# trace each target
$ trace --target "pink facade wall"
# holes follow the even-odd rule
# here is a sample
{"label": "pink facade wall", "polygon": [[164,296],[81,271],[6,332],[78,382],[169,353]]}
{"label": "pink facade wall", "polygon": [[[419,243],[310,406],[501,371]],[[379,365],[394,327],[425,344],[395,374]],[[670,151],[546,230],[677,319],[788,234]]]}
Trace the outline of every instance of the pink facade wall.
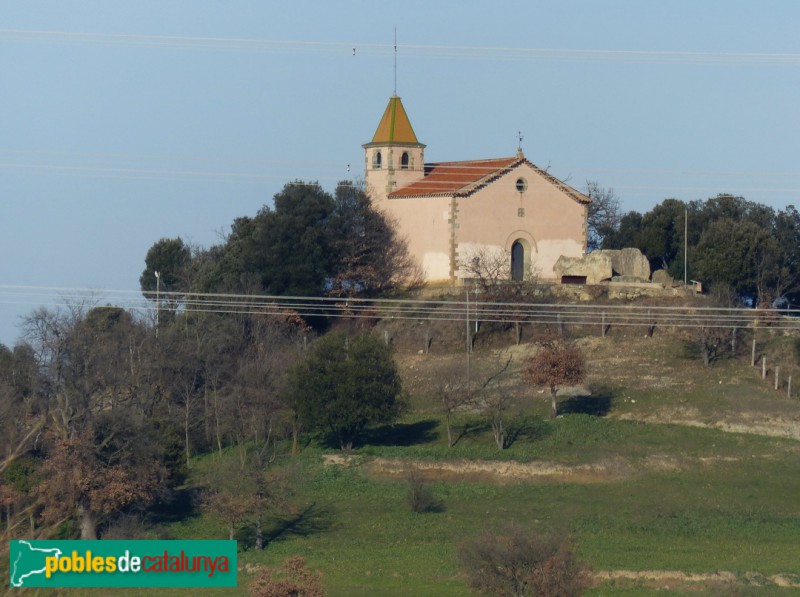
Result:
{"label": "pink facade wall", "polygon": [[[526,261],[530,260],[532,268],[537,275],[546,279],[554,278],[553,266],[560,256],[581,257],[585,252],[585,239],[586,207],[544,178],[528,165],[524,163],[471,196],[458,199],[458,213],[456,235],[458,246],[458,262],[466,262],[474,252],[483,248],[503,251],[510,253],[513,242],[519,239],[528,242],[531,254],[526,256]],[[515,185],[520,178],[524,179],[527,188],[520,193]]]}
{"label": "pink facade wall", "polygon": [[[510,253],[513,242],[520,239],[526,247],[525,259],[540,278],[554,279],[553,266],[560,256],[580,257],[586,253],[586,206],[567,194],[524,162],[469,197],[416,197],[387,199],[388,191],[403,187],[424,176],[420,170],[399,171],[399,148],[393,147],[392,172],[387,167],[387,148],[383,148],[383,168],[372,169],[372,147],[366,150],[366,186],[377,208],[389,213],[397,222],[401,235],[407,240],[409,249],[424,271],[426,281],[453,283],[466,276],[460,265],[466,262],[478,251]],[[525,191],[518,191],[516,185],[521,177],[525,182]],[[400,183],[390,185],[390,179]]]}

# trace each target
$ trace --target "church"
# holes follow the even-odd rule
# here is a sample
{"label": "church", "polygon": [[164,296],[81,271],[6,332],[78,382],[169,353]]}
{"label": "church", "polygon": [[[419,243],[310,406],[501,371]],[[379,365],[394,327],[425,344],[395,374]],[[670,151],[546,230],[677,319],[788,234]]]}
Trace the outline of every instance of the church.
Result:
{"label": "church", "polygon": [[507,270],[512,279],[523,280],[530,272],[545,280],[555,278],[553,267],[560,256],[582,257],[586,251],[589,198],[527,160],[519,148],[514,157],[451,162],[424,163],[425,145],[419,142],[399,96],[392,96],[371,141],[363,145],[365,151],[366,185],[375,206],[395,218],[401,236],[407,240],[410,253],[422,268],[425,281],[430,284],[459,284],[471,276],[463,265],[487,255],[509,260]]}

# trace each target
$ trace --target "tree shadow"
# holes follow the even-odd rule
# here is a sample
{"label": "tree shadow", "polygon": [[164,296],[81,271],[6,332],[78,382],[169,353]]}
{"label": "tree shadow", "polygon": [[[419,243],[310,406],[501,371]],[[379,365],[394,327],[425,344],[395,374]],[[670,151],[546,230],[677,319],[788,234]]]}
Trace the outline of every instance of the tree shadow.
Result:
{"label": "tree shadow", "polygon": [[[517,439],[526,439],[530,441],[540,440],[552,433],[553,431],[546,421],[538,417],[527,416],[523,417],[509,415],[505,421],[506,439],[505,449],[510,448]],[[491,422],[485,419],[475,419],[465,422],[460,428],[460,432],[454,437],[453,448],[461,441],[471,436],[493,433]]]}
{"label": "tree shadow", "polygon": [[155,525],[167,525],[173,523],[182,521],[199,516],[200,512],[197,506],[201,492],[200,488],[182,488],[171,491],[168,496],[148,509],[147,514],[148,522]]}
{"label": "tree shadow", "polygon": [[331,528],[334,517],[333,513],[327,506],[321,506],[316,503],[312,503],[303,509],[293,514],[275,517],[270,524],[265,525],[264,535],[265,541],[269,543],[291,536],[307,537],[311,535],[324,532]]}
{"label": "tree shadow", "polygon": [[439,437],[435,430],[439,425],[439,421],[431,419],[406,424],[402,423],[382,426],[366,430],[363,434],[360,444],[364,445],[387,446],[402,446],[406,447],[414,445],[433,442]]}
{"label": "tree shadow", "polygon": [[508,426],[506,449],[510,447],[519,439],[525,439],[532,442],[540,440],[553,433],[552,427],[544,420],[538,417],[525,417],[519,421],[519,424],[513,424]]}
{"label": "tree shadow", "polygon": [[[460,426],[460,431],[454,438],[452,445],[454,448],[461,440],[473,435],[489,432],[491,432],[491,424],[484,419],[477,419],[473,420],[469,420]],[[455,431],[456,427],[454,425],[453,430]]]}
{"label": "tree shadow", "polygon": [[558,414],[584,414],[601,417],[607,415],[610,411],[613,405],[613,393],[611,389],[604,387],[591,390],[591,394],[585,395],[572,396],[558,403]]}

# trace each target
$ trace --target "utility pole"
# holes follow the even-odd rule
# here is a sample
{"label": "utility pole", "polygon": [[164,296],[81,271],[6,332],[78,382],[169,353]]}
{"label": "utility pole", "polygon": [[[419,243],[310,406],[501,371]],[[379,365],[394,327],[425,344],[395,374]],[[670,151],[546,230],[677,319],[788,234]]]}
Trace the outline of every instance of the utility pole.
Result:
{"label": "utility pole", "polygon": [[684,238],[684,288],[687,284],[688,279],[687,270],[687,263],[688,241],[688,209],[685,209],[685,215]]}
{"label": "utility pole", "polygon": [[154,272],[157,281],[156,302],[156,325],[155,334],[156,338],[158,337],[159,327],[160,298],[160,273],[157,271]]}
{"label": "utility pole", "polygon": [[467,351],[466,355],[467,377],[467,383],[468,395],[471,393],[471,381],[470,362],[471,344],[469,318],[469,290],[467,287],[466,292],[466,331]]}
{"label": "utility pole", "polygon": [[477,334],[478,330],[478,315],[479,317],[478,308],[478,284],[476,280],[475,285],[475,307],[476,311],[475,326],[475,334]]}

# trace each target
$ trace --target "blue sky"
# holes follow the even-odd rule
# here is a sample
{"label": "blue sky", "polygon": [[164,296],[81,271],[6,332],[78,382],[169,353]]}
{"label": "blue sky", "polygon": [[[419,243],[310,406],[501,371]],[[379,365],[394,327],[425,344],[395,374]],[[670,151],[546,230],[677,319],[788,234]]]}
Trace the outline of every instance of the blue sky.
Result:
{"label": "blue sky", "polygon": [[614,188],[625,209],[645,211],[669,196],[693,201],[729,191],[778,208],[799,203],[800,69],[800,2],[569,0],[558,2],[297,2],[180,0],[0,0],[0,334],[2,344],[16,341],[20,317],[48,298],[22,297],[16,287],[85,288],[136,291],[146,251],[158,238],[180,236],[203,247],[219,241],[235,216],[252,215],[291,179],[317,180],[327,188],[363,172],[363,143],[369,142],[394,87],[393,32],[397,27],[397,88],[429,161],[513,156],[520,130],[526,157],[580,189],[589,179]]}

